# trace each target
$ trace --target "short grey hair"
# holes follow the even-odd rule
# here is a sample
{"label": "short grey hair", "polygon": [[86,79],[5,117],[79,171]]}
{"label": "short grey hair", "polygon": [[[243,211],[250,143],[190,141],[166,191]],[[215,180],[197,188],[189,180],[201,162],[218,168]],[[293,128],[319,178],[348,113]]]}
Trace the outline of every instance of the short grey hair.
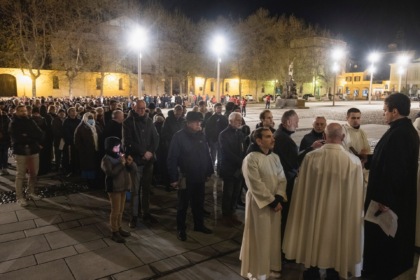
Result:
{"label": "short grey hair", "polygon": [[242,116],[241,113],[237,112],[234,112],[230,113],[228,119],[230,123],[232,121],[237,117],[239,116],[242,120]]}

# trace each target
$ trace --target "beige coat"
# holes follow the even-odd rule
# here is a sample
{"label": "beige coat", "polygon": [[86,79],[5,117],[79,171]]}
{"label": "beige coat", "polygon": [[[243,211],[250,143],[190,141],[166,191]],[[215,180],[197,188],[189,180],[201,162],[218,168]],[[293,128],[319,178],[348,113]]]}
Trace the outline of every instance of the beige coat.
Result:
{"label": "beige coat", "polygon": [[241,269],[241,275],[246,278],[250,274],[254,277],[265,275],[269,277],[270,270],[281,271],[281,211],[276,212],[268,206],[275,199],[274,195],[277,194],[286,199],[286,180],[283,169],[278,156],[273,153],[266,155],[260,152],[252,152],[246,156],[243,162],[242,169],[248,190],[246,197],[245,222],[240,258],[242,262]]}
{"label": "beige coat", "polygon": [[283,241],[283,249],[287,259],[296,259],[296,263],[303,263],[305,267],[316,266],[323,269],[334,268],[344,278],[348,278],[348,272],[357,277],[356,265],[360,265],[362,257],[363,191],[363,179],[361,162],[357,157],[349,153],[340,144],[326,144],[321,148],[309,153],[304,158],[294,187],[288,220]]}

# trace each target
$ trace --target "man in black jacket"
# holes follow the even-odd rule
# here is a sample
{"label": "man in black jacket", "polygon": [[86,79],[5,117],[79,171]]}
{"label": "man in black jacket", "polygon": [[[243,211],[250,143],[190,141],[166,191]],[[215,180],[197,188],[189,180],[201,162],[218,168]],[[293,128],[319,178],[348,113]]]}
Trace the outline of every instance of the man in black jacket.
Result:
{"label": "man in black jacket", "polygon": [[178,190],[177,224],[178,236],[179,240],[184,241],[187,239],[186,230],[186,217],[188,206],[191,203],[194,222],[194,230],[210,235],[213,231],[204,226],[203,210],[205,191],[205,182],[213,174],[213,168],[207,144],[201,128],[202,115],[200,112],[187,112],[186,121],[186,127],[176,133],[172,139],[170,146],[167,162],[171,186]]}
{"label": "man in black jacket", "polygon": [[220,147],[220,162],[219,166],[220,170],[220,176],[223,180],[223,190],[222,207],[223,223],[228,226],[233,226],[242,224],[235,215],[237,200],[240,194],[241,189],[242,175],[241,169],[242,167],[242,162],[245,154],[244,145],[245,136],[240,128],[242,124],[242,118],[241,113],[234,112],[229,115],[229,126],[220,133],[218,140]]}
{"label": "man in black jacket", "polygon": [[170,185],[166,162],[167,162],[167,157],[170,144],[174,134],[183,128],[185,122],[185,118],[183,116],[183,107],[179,104],[175,106],[173,110],[168,111],[168,116],[165,120],[162,127],[161,131],[160,140],[162,141],[162,145],[163,149],[161,158],[157,159],[161,166],[163,171],[161,175],[161,181],[165,186],[167,191],[171,191],[174,189]]}
{"label": "man in black jacket", "polygon": [[218,139],[220,132],[224,130],[228,125],[228,120],[226,116],[222,115],[222,104],[217,102],[214,106],[214,113],[210,116],[206,122],[205,127],[205,134],[210,150],[213,166],[216,166],[216,162],[220,151]]}
{"label": "man in black jacket", "polygon": [[44,136],[42,131],[32,119],[28,118],[28,113],[25,105],[18,105],[16,109],[15,115],[10,123],[9,132],[11,139],[16,162],[16,179],[15,183],[17,203],[21,206],[27,206],[28,204],[23,195],[23,183],[27,170],[29,174],[28,186],[29,188],[29,198],[33,200],[39,200],[42,198],[35,194],[35,188],[37,179],[37,175],[39,167],[39,153],[42,148],[40,144],[42,141]]}
{"label": "man in black jacket", "polygon": [[8,164],[8,150],[10,146],[10,139],[9,132],[8,132],[10,120],[6,112],[0,109],[0,169],[1,167],[0,175],[4,176],[10,174],[7,170]]}
{"label": "man in black jacket", "polygon": [[[153,223],[157,222],[155,218],[150,214],[149,209],[150,187],[153,174],[153,163],[156,159],[155,153],[158,148],[159,140],[159,136],[155,127],[152,121],[146,114],[146,102],[139,99],[127,118],[123,122],[122,135],[122,141],[124,148],[127,157],[131,157],[137,165],[138,174],[137,178],[138,182],[132,185],[136,186],[136,188],[131,190],[131,206],[132,216],[129,225],[130,228],[135,228],[137,224],[137,217],[142,214],[143,221]],[[139,206],[140,198],[141,200],[141,210]],[[139,197],[141,191],[141,198]]]}
{"label": "man in black jacket", "polygon": [[407,95],[400,93],[393,93],[385,99],[383,109],[384,120],[391,126],[381,138],[375,148],[373,155],[366,165],[370,170],[365,202],[365,213],[367,213],[370,204],[376,202],[378,207],[372,210],[381,215],[387,215],[392,210],[398,218],[398,225],[395,237],[391,237],[376,224],[365,220],[364,227],[364,238],[363,275],[370,279],[393,279],[413,267],[416,224],[416,205],[418,196],[417,189],[417,178],[419,147],[419,138],[417,133],[408,117],[410,113],[410,100]]}

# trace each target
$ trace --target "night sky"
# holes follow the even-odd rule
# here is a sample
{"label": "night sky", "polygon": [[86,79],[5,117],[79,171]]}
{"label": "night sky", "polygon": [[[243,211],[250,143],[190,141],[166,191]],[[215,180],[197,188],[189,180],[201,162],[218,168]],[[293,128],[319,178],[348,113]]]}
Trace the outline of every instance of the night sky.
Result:
{"label": "night sky", "polygon": [[385,1],[370,0],[358,1],[352,0],[348,1],[332,0],[316,1],[292,0],[287,1],[279,0],[212,0],[208,1],[198,0],[160,0],[161,5],[170,10],[178,9],[191,19],[196,20],[203,18],[211,20],[221,16],[236,18],[245,18],[261,7],[269,10],[272,15],[294,15],[308,23],[329,30],[334,34],[340,34],[347,43],[353,56],[361,59],[373,50],[386,51],[389,43],[395,42],[400,37],[400,50],[411,49],[420,50],[420,12],[415,8],[416,1],[403,0]]}

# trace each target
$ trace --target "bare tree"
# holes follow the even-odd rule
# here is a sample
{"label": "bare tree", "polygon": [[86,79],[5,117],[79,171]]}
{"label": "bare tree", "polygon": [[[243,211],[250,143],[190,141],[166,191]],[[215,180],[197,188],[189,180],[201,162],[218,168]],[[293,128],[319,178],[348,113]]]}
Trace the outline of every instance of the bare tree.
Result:
{"label": "bare tree", "polygon": [[13,50],[17,52],[12,54],[15,56],[14,65],[18,65],[24,75],[29,75],[32,82],[32,97],[36,97],[36,80],[41,74],[41,69],[45,68],[49,58],[48,56],[52,31],[57,23],[57,18],[56,8],[59,1],[55,0],[37,1],[33,0],[23,1],[10,1],[4,0],[0,2],[0,9],[3,16],[4,23],[6,23],[9,28],[10,41],[14,46]]}

